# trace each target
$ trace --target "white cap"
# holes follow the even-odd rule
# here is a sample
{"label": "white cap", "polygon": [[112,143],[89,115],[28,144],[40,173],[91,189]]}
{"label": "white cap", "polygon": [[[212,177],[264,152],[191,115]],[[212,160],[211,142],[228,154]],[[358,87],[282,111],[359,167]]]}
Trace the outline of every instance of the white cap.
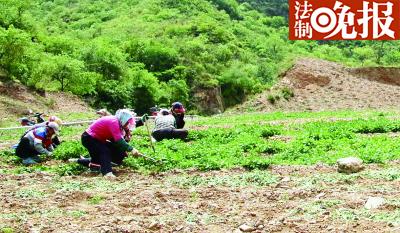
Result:
{"label": "white cap", "polygon": [[57,136],[59,133],[59,125],[57,123],[53,122],[49,122],[47,125],[47,127],[52,128]]}

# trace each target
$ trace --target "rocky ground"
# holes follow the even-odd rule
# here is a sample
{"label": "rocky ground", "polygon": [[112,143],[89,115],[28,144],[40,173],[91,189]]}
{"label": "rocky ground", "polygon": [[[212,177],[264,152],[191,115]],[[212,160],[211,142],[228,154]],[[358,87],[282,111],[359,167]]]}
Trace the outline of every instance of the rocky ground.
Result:
{"label": "rocky ground", "polygon": [[[269,111],[283,110],[284,111],[317,111],[347,109],[396,109],[400,104],[400,75],[400,69],[396,68],[348,68],[340,64],[323,60],[308,58],[301,58],[295,62],[294,66],[284,74],[282,79],[272,89],[265,92],[250,100],[235,110],[241,111],[246,110]],[[285,98],[282,91],[287,88],[295,95]],[[271,98],[275,99],[274,103],[271,102]]]}
{"label": "rocky ground", "polygon": [[[218,171],[205,173],[194,171],[176,171],[152,175],[142,175],[122,168],[117,170],[117,180],[108,180],[89,173],[78,176],[70,176],[60,177],[51,173],[17,174],[8,174],[0,173],[0,207],[0,229],[16,232],[243,232],[400,232],[400,162],[394,162],[386,166],[368,165],[364,171],[351,175],[339,174],[334,167],[322,165],[308,166],[272,166],[268,171],[255,171],[251,172],[242,170]],[[365,205],[370,197],[381,197],[385,201],[373,209],[366,209]]]}

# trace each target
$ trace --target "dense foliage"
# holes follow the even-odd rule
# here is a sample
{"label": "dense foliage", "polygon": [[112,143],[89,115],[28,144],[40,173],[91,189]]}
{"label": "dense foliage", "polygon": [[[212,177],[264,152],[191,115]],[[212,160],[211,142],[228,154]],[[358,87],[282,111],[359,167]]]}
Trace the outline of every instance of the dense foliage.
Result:
{"label": "dense foliage", "polygon": [[0,0],[0,70],[7,80],[18,80],[25,84],[39,89],[68,91],[87,98],[96,106],[106,107],[112,110],[125,106],[135,108],[140,114],[155,104],[168,105],[174,101],[181,101],[192,109],[196,108],[196,93],[212,89],[220,89],[226,108],[241,102],[248,96],[261,91],[274,83],[279,72],[287,68],[295,56],[314,56],[331,60],[340,61],[353,65],[396,65],[400,61],[399,42],[323,42],[289,41],[286,14],[288,5],[280,0],[259,1],[255,0],[123,0],[119,1],[105,0],[92,1],[88,0],[31,0],[27,1],[7,0]]}

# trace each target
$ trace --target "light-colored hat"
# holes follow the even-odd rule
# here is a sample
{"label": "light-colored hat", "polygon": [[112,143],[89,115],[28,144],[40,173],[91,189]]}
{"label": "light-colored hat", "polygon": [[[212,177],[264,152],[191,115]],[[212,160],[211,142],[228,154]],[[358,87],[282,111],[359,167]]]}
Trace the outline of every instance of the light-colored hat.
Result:
{"label": "light-colored hat", "polygon": [[117,111],[115,115],[117,118],[121,126],[123,126],[131,119],[133,119],[133,115],[134,115],[130,110],[126,109],[121,109]]}
{"label": "light-colored hat", "polygon": [[58,135],[59,133],[59,125],[57,123],[53,122],[49,122],[47,125],[47,127],[48,127],[54,130],[55,134]]}

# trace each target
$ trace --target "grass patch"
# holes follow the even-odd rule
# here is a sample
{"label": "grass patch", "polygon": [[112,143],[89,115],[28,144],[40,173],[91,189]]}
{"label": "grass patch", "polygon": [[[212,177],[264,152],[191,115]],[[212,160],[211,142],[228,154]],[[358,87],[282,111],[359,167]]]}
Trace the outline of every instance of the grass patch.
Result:
{"label": "grass patch", "polygon": [[104,199],[104,197],[99,195],[96,195],[88,199],[88,203],[93,205],[97,205],[101,203]]}
{"label": "grass patch", "polygon": [[340,208],[340,209],[335,210],[333,214],[333,218],[342,220],[350,222],[353,222],[362,219],[364,219],[372,221],[389,223],[398,225],[399,223],[400,225],[400,209],[397,209],[393,211],[380,210],[376,210],[372,211],[364,209],[357,210],[353,209]]}
{"label": "grass patch", "polygon": [[13,228],[9,227],[5,227],[1,228],[0,232],[3,233],[14,233],[15,232]]}
{"label": "grass patch", "polygon": [[75,218],[79,218],[84,217],[87,213],[85,211],[79,210],[72,210],[74,211],[69,211],[67,214],[72,217]]}
{"label": "grass patch", "polygon": [[46,197],[46,194],[44,192],[34,189],[21,189],[23,190],[19,190],[16,194],[17,197],[21,199],[42,199]]}
{"label": "grass patch", "polygon": [[[165,161],[160,165],[144,158],[135,158],[129,157],[124,160],[124,166],[145,173],[168,171],[174,169],[195,169],[203,171],[226,169],[241,167],[251,170],[264,170],[272,164],[294,164],[309,165],[318,163],[335,164],[337,159],[350,156],[358,156],[366,163],[383,163],[400,158],[400,137],[391,137],[385,134],[372,134],[378,132],[394,132],[400,130],[400,124],[395,120],[386,117],[395,114],[390,112],[361,112],[339,111],[340,112],[295,113],[245,114],[230,116],[202,118],[193,122],[188,121],[189,125],[196,126],[207,125],[212,127],[200,130],[190,130],[189,137],[187,141],[173,140],[166,140],[156,143],[156,154],[149,146],[146,130],[142,127],[135,131],[131,144],[140,151],[159,160]],[[63,127],[61,139],[70,138],[55,150],[53,159],[62,160],[59,165],[45,167],[40,165],[25,167],[20,164],[20,160],[8,150],[0,153],[0,164],[8,164],[17,165],[12,169],[6,169],[0,168],[0,173],[21,173],[43,171],[64,175],[78,175],[87,169],[76,164],[65,164],[65,160],[87,154],[86,150],[81,144],[78,138],[87,126]],[[268,124],[268,121],[278,119],[320,119],[313,122],[298,122],[290,124],[283,122],[282,125]],[[331,122],[322,119],[333,116],[340,117],[368,116],[368,119],[343,120]],[[282,135],[290,137],[289,141],[271,140],[271,136]],[[387,174],[388,179],[396,180],[399,176],[398,172],[394,172]],[[373,135],[367,137],[360,135],[367,132]],[[225,126],[217,128],[218,124]]]}
{"label": "grass patch", "polygon": [[262,171],[258,171],[247,172],[242,174],[232,175],[227,175],[215,177],[211,176],[207,177],[199,175],[189,176],[191,175],[181,176],[176,176],[170,179],[168,182],[174,185],[184,188],[188,188],[202,186],[216,186],[239,187],[244,187],[248,186],[263,187],[273,184],[277,183],[278,178],[268,172]]}

